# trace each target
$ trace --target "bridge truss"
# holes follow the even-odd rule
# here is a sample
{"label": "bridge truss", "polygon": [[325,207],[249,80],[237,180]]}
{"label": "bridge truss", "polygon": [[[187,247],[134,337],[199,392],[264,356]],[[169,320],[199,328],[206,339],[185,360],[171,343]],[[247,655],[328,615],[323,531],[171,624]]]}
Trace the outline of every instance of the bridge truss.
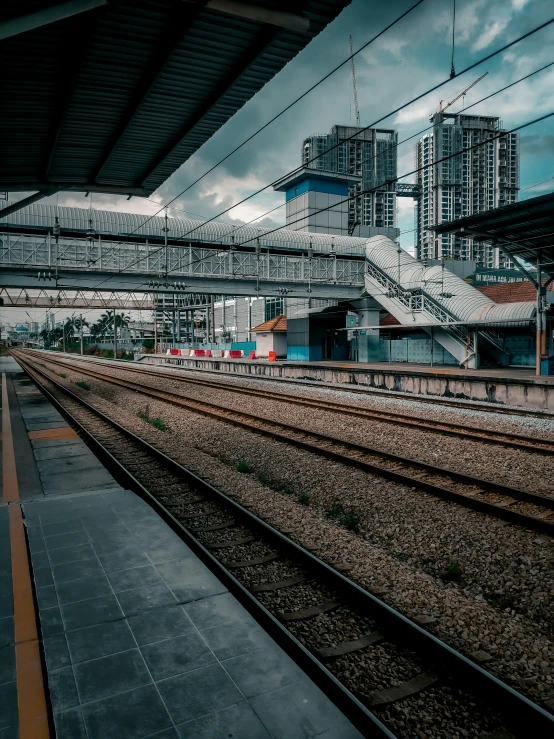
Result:
{"label": "bridge truss", "polygon": [[278,295],[294,293],[295,297],[314,297],[352,299],[359,297],[364,284],[364,259],[338,255],[308,257],[304,254],[291,253],[287,254],[233,250],[227,247],[208,248],[191,243],[163,248],[146,240],[123,243],[97,236],[93,239],[84,237],[60,237],[58,241],[51,235],[0,232],[0,271],[5,285],[9,287],[56,289],[83,291],[185,293],[244,295]]}

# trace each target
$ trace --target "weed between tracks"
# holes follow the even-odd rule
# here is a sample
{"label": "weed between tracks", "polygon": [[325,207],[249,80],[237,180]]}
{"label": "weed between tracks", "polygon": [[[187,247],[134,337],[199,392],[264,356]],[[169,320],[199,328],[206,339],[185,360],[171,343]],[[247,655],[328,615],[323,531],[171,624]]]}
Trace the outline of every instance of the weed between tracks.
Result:
{"label": "weed between tracks", "polygon": [[90,386],[87,382],[83,381],[77,381],[76,380],[75,385],[85,390],[90,390]]}
{"label": "weed between tracks", "polygon": [[233,466],[234,466],[235,470],[241,473],[247,473],[251,472],[251,469],[246,459],[242,458],[235,462]]}
{"label": "weed between tracks", "polygon": [[148,406],[146,412],[140,411],[136,414],[139,418],[153,426],[155,428],[161,431],[166,431],[170,428],[159,418],[150,417],[148,413]]}
{"label": "weed between tracks", "polygon": [[60,373],[56,372],[55,374],[60,377],[65,379],[66,377],[67,379],[67,374],[65,373]]}
{"label": "weed between tracks", "polygon": [[463,571],[459,563],[455,561],[451,561],[441,576],[444,581],[459,582],[461,581],[463,575]]}
{"label": "weed between tracks", "polygon": [[341,504],[335,503],[325,512],[338,523],[354,533],[359,533],[359,517],[354,513],[346,511]]}

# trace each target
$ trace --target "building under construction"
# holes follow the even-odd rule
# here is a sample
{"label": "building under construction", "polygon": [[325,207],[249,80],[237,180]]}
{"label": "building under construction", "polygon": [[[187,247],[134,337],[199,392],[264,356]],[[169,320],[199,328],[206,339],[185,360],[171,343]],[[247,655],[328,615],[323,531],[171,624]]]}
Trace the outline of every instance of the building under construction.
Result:
{"label": "building under construction", "polygon": [[334,125],[328,134],[314,134],[305,139],[302,146],[302,165],[314,169],[324,170],[328,172],[361,176],[361,181],[349,184],[349,230],[352,235],[375,235],[370,231],[364,231],[364,227],[383,228],[396,228],[396,187],[394,181],[397,175],[397,131],[390,129],[377,129],[352,126]]}
{"label": "building under construction", "polygon": [[[416,252],[419,259],[475,260],[478,266],[489,268],[510,268],[511,262],[495,246],[453,233],[437,233],[429,229],[435,226],[516,202],[519,188],[519,133],[503,133],[502,121],[497,117],[446,113],[440,111],[431,117],[434,128],[417,142],[415,155],[419,196],[416,205]],[[460,156],[450,156],[461,150]]]}

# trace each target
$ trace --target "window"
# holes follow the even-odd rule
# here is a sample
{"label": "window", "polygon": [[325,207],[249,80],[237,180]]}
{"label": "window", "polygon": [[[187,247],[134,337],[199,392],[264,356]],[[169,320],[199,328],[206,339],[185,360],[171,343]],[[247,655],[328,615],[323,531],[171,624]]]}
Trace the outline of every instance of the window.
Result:
{"label": "window", "polygon": [[265,298],[265,316],[264,320],[266,321],[284,313],[284,298]]}

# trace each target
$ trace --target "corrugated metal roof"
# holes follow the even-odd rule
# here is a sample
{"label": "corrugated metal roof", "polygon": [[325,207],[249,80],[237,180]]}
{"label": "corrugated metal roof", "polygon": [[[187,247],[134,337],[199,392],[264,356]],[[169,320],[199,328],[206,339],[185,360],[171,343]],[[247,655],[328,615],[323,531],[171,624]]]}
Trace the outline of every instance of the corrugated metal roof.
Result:
{"label": "corrugated metal roof", "polygon": [[[304,15],[311,20],[308,32],[297,32],[205,8],[203,3],[180,0],[113,0],[106,6],[5,39],[0,45],[2,115],[0,119],[0,190],[39,189],[51,183],[80,186],[93,184],[144,189],[149,195],[347,6],[351,0],[269,0],[250,4]],[[3,0],[3,19],[24,15],[55,4],[39,0]]]}
{"label": "corrugated metal roof", "polygon": [[482,241],[496,241],[503,251],[514,257],[518,257],[532,264],[536,264],[539,259],[544,270],[554,275],[554,192],[545,195],[438,225],[431,229],[440,234],[461,232]]}

